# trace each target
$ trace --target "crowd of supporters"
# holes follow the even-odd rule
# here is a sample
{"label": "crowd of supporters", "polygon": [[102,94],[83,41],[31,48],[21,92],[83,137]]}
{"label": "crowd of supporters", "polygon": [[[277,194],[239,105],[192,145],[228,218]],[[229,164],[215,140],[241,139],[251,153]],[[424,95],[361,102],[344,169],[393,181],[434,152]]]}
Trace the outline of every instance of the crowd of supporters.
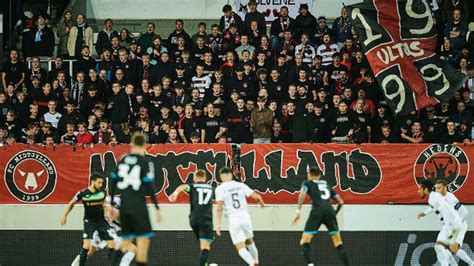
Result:
{"label": "crowd of supporters", "polygon": [[[439,56],[458,70],[471,77],[450,101],[402,116],[393,116],[372,73],[346,10],[342,8],[340,16],[329,26],[324,16],[315,17],[304,3],[300,8],[300,13],[296,18],[290,17],[286,7],[280,8],[278,16],[267,29],[264,15],[256,10],[257,2],[250,0],[249,11],[243,19],[233,11],[231,5],[225,5],[219,24],[208,25],[199,22],[197,33],[186,33],[183,20],[176,20],[174,31],[164,38],[155,33],[155,24],[150,22],[146,27],[146,31],[136,38],[125,28],[117,32],[111,19],[106,20],[94,44],[93,32],[84,15],[65,12],[64,19],[57,25],[56,36],[47,22],[48,16],[41,14],[36,16],[29,31],[24,32],[22,49],[23,61],[18,50],[12,49],[2,69],[2,89],[0,93],[0,143],[54,144],[129,143],[132,132],[139,131],[148,135],[150,143],[304,143],[350,142],[359,143],[420,143],[425,142],[470,143],[474,108],[474,82],[472,37],[468,38],[468,22],[464,7],[451,4],[435,13],[439,35]],[[62,61],[66,58],[75,60],[72,74]],[[49,71],[41,67],[40,58],[53,61]],[[55,38],[59,39],[58,54],[53,57]],[[457,1],[461,6],[465,1]]]}

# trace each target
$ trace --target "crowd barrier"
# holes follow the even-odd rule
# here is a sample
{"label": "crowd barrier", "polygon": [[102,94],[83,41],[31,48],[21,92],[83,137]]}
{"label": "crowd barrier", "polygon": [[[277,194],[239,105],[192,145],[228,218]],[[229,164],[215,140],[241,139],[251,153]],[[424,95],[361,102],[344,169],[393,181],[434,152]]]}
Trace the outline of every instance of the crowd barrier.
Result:
{"label": "crowd barrier", "polygon": [[[158,197],[161,202],[168,202],[167,198],[179,184],[192,182],[192,173],[197,169],[205,169],[210,183],[219,184],[218,171],[223,166],[232,166],[237,179],[241,180],[262,194],[268,204],[295,204],[300,185],[306,179],[306,172],[309,167],[319,167],[324,173],[323,177],[348,204],[413,204],[426,202],[418,197],[417,184],[421,179],[446,179],[450,189],[463,203],[474,204],[474,194],[470,191],[474,184],[470,163],[474,158],[474,145],[415,144],[411,145],[399,144],[365,144],[361,145],[315,144],[245,144],[241,145],[225,144],[194,144],[182,145],[169,144],[165,145],[149,145],[146,152],[155,163],[156,184],[158,189]],[[17,145],[0,147],[0,168],[3,173],[3,179],[0,183],[0,204],[33,204],[68,203],[77,191],[87,186],[90,174],[96,171],[108,177],[122,156],[129,151],[129,145],[99,145],[83,147],[60,145],[53,147]]]}

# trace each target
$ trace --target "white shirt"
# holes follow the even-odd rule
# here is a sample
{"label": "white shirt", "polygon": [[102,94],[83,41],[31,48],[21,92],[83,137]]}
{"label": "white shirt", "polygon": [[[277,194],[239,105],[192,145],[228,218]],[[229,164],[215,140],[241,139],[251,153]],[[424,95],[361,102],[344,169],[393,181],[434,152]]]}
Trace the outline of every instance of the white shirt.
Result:
{"label": "white shirt", "polygon": [[433,211],[438,215],[443,224],[448,225],[455,225],[453,224],[461,225],[462,221],[457,212],[445,199],[440,193],[436,192],[432,192],[429,194],[429,198],[428,202],[431,207],[424,211],[426,215]]}
{"label": "white shirt", "polygon": [[204,75],[201,77],[196,76],[192,77],[191,87],[196,88],[198,89],[200,93],[199,96],[201,100],[203,99],[212,82],[209,76],[205,75]]}
{"label": "white shirt", "polygon": [[215,193],[216,197],[216,201],[222,201],[225,215],[229,218],[237,216],[248,215],[248,206],[246,198],[251,195],[254,191],[245,184],[240,182],[232,181],[227,182],[223,182],[216,188]]}
{"label": "white shirt", "polygon": [[336,44],[332,44],[328,46],[324,45],[326,44],[320,44],[322,45],[318,46],[316,51],[317,55],[323,56],[322,57],[322,64],[325,65],[330,65],[332,62],[332,58],[333,54],[339,51],[339,49],[337,45]]}
{"label": "white shirt", "polygon": [[61,114],[57,112],[53,114],[49,112],[47,112],[43,117],[45,122],[50,122],[52,126],[53,127],[57,129],[59,120],[62,116]]}
{"label": "white shirt", "polygon": [[295,55],[302,55],[303,57],[303,63],[305,63],[311,66],[312,60],[316,55],[316,52],[314,48],[311,45],[307,44],[300,44],[295,47]]}
{"label": "white shirt", "polygon": [[449,192],[448,191],[444,198],[455,210],[457,210],[459,216],[464,223],[467,219],[469,215],[469,213],[466,207],[460,203],[458,199],[453,193]]}

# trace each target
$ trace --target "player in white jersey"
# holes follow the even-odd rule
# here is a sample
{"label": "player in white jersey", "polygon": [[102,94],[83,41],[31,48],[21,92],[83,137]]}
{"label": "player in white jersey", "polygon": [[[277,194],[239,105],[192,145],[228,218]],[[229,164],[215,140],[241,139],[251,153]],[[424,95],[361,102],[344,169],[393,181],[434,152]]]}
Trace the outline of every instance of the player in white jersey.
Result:
{"label": "player in white jersey", "polygon": [[219,237],[221,234],[222,214],[224,210],[229,223],[229,232],[233,243],[242,259],[249,265],[258,265],[258,251],[253,240],[253,231],[252,224],[248,210],[247,197],[251,197],[259,203],[263,208],[265,205],[262,198],[245,184],[240,182],[232,181],[233,174],[230,168],[223,168],[219,171],[222,182],[215,190],[217,209],[217,220],[216,233]]}
{"label": "player in white jersey", "polygon": [[434,211],[439,216],[442,223],[442,228],[434,248],[437,254],[438,260],[442,266],[448,266],[450,262],[455,262],[451,252],[446,247],[444,243],[440,240],[446,238],[447,244],[451,244],[452,240],[456,239],[461,229],[462,221],[455,209],[448,203],[440,193],[433,191],[434,186],[430,180],[425,179],[420,182],[418,191],[421,198],[428,198],[429,208],[422,212],[418,213],[418,219],[419,219]]}
{"label": "player in white jersey", "polygon": [[[451,241],[451,245],[448,246],[451,252],[469,265],[473,266],[474,262],[464,250],[460,249],[462,245],[465,235],[467,231],[467,220],[469,213],[466,207],[462,204],[460,202],[454,194],[448,191],[447,182],[441,179],[436,182],[435,186],[436,192],[440,193],[444,198],[458,213],[462,221],[462,225],[457,237]],[[450,242],[442,239],[441,240],[439,235],[438,239],[447,245]]]}

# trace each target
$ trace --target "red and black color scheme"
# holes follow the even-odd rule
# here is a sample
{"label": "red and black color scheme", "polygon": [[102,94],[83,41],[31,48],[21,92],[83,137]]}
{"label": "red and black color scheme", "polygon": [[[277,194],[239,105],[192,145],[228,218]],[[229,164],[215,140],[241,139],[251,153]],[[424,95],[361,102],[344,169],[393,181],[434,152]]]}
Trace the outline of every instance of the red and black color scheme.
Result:
{"label": "red and black color scheme", "polygon": [[353,23],[368,61],[389,105],[396,114],[404,114],[421,109],[428,105],[450,100],[455,92],[461,88],[467,77],[454,69],[447,63],[439,59],[436,53],[437,38],[434,20],[428,3],[423,0],[375,0],[347,6]]}

